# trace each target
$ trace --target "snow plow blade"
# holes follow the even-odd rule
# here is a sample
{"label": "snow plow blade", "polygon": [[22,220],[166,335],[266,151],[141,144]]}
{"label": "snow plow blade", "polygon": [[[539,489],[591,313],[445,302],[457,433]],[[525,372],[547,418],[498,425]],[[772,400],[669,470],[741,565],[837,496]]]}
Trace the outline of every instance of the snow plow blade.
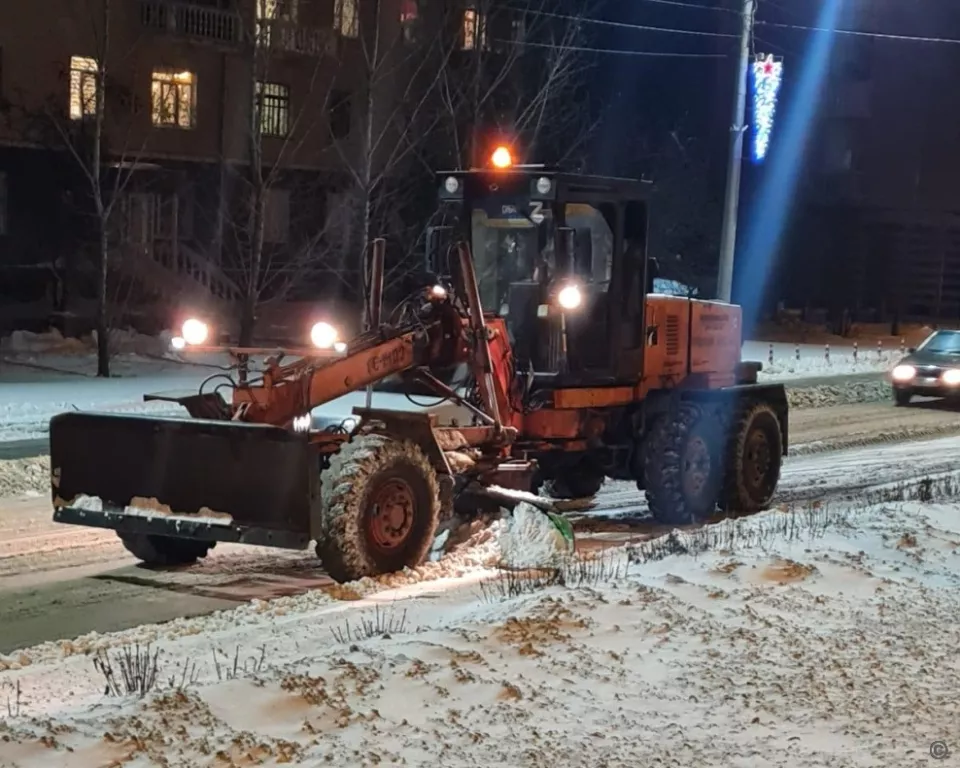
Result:
{"label": "snow plow blade", "polygon": [[55,521],[135,533],[149,533],[215,541],[229,541],[298,549],[310,544],[314,504],[319,505],[319,467],[316,453],[311,451],[304,437],[279,428],[226,421],[166,418],[77,412],[60,414],[50,421],[51,482]]}

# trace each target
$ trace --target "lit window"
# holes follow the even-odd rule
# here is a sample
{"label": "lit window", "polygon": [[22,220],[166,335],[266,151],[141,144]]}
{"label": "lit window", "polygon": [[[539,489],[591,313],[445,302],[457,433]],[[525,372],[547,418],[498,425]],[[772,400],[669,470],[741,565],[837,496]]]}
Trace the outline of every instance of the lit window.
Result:
{"label": "lit window", "polygon": [[257,82],[257,96],[259,112],[259,124],[261,133],[266,136],[281,137],[286,137],[289,129],[290,99],[288,87],[282,84]]}
{"label": "lit window", "polygon": [[297,5],[295,0],[257,0],[257,19],[265,21],[268,20],[278,20],[295,21],[296,17]]}
{"label": "lit window", "polygon": [[334,27],[343,37],[356,38],[359,36],[359,25],[358,0],[335,0],[334,13]]}
{"label": "lit window", "polygon": [[96,114],[96,101],[98,65],[96,59],[85,57],[72,56],[70,62],[70,90],[69,113],[71,119],[77,120]]}
{"label": "lit window", "polygon": [[195,124],[196,98],[196,78],[194,73],[187,71],[155,70],[152,75],[152,118],[154,126],[167,126],[185,128],[192,128]]}
{"label": "lit window", "polygon": [[257,45],[268,47],[271,42],[271,33],[277,22],[295,22],[297,17],[297,0],[256,0],[256,11]]}
{"label": "lit window", "polygon": [[462,30],[462,46],[464,50],[473,50],[479,46],[486,51],[488,46],[486,24],[482,13],[474,8],[468,8],[464,10]]}

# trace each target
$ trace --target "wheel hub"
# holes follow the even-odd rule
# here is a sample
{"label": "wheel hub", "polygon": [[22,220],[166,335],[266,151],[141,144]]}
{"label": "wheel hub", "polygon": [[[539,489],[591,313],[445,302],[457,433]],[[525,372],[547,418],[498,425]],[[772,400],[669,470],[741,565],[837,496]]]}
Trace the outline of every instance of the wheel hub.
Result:
{"label": "wheel hub", "polygon": [[702,493],[708,482],[711,470],[711,462],[709,448],[703,437],[695,436],[688,441],[682,462],[683,476],[683,483],[687,496],[697,496]]}
{"label": "wheel hub", "polygon": [[761,489],[769,473],[772,462],[772,453],[770,443],[766,433],[761,430],[755,430],[750,433],[746,442],[744,454],[744,479],[755,489]]}
{"label": "wheel hub", "polygon": [[380,487],[373,496],[367,519],[368,532],[373,543],[381,550],[393,550],[404,543],[413,527],[415,504],[414,493],[407,483],[399,479],[392,479]]}

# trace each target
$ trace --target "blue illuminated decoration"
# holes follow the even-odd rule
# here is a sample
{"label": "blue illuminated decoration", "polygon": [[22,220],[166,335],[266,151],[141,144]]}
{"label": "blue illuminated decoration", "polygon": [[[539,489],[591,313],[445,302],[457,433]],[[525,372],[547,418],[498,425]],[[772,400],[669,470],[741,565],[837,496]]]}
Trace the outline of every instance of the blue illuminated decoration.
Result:
{"label": "blue illuminated decoration", "polygon": [[783,68],[783,60],[775,60],[773,55],[757,55],[753,65],[753,102],[754,106],[753,139],[753,157],[756,162],[761,162],[766,156],[774,123],[778,97],[782,80]]}

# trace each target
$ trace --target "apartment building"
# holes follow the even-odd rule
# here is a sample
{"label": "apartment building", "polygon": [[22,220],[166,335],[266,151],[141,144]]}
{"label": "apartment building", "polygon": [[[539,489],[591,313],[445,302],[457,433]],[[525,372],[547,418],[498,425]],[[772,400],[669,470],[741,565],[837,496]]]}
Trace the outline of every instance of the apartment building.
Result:
{"label": "apartment building", "polygon": [[[355,192],[367,170],[379,189],[408,174],[409,166],[478,162],[477,146],[464,152],[478,121],[510,122],[505,100],[485,96],[487,115],[465,103],[470,92],[457,78],[486,78],[484,68],[523,41],[526,21],[498,0],[208,0],[53,0],[53,4],[5,3],[0,8],[0,302],[53,302],[59,310],[95,295],[97,222],[91,193],[95,138],[102,125],[100,184],[110,208],[111,280],[137,287],[132,303],[139,305],[185,294],[190,301],[235,302],[251,275],[250,243],[261,228],[265,259],[281,277],[267,281],[268,291],[300,299],[347,287],[360,267]],[[501,73],[486,80],[511,84],[510,97],[523,104],[519,80]],[[412,110],[432,132],[428,141],[409,126]],[[425,147],[417,152],[395,151],[415,133]],[[262,227],[252,226],[252,199],[262,199]],[[442,98],[437,73],[447,67]],[[304,265],[310,265],[310,280],[298,279]]]}
{"label": "apartment building", "polygon": [[[90,188],[99,94],[103,105],[101,182],[111,213],[116,272],[161,294],[190,288],[228,300],[237,293],[237,252],[246,234],[252,157],[259,157],[264,183],[263,243],[275,253],[313,246],[356,154],[364,84],[362,36],[394,45],[414,36],[418,5],[412,0],[168,0],[99,0],[83,3],[56,0],[52,3],[3,3],[0,9],[0,286],[6,301],[42,298],[50,292],[51,273],[72,272],[70,283],[83,292],[82,274],[95,230]],[[389,106],[378,93],[381,110]]]}

